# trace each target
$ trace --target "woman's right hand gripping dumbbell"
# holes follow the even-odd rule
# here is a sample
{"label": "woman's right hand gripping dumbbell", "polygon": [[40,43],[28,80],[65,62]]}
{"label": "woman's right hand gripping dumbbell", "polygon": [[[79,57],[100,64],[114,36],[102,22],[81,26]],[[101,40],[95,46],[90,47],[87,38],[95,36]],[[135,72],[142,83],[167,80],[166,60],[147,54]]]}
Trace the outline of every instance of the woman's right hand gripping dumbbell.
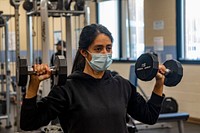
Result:
{"label": "woman's right hand gripping dumbbell", "polygon": [[50,78],[51,74],[51,70],[48,66],[47,64],[35,64],[33,67],[33,69],[35,73],[35,74],[30,75],[30,79],[28,89],[26,93],[26,96],[24,97],[28,98],[32,98],[36,96],[37,94],[37,93],[39,86],[40,82],[46,79]]}

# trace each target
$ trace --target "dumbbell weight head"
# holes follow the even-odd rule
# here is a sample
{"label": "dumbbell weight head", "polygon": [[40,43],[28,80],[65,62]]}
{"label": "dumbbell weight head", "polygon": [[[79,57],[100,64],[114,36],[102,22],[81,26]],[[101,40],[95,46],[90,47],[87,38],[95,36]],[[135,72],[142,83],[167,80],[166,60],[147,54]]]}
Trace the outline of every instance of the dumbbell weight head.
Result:
{"label": "dumbbell weight head", "polygon": [[85,1],[83,0],[76,0],[76,4],[74,5],[74,9],[79,11],[83,11],[84,9]]}
{"label": "dumbbell weight head", "polygon": [[158,70],[158,64],[159,66],[158,59],[157,55],[150,53],[145,53],[141,55],[137,60],[135,66],[135,71],[137,78],[138,78],[143,81],[149,81],[153,79],[156,75]]}
{"label": "dumbbell weight head", "polygon": [[29,0],[25,0],[25,2],[23,4],[23,8],[28,12],[32,10],[33,8],[33,2],[32,2]]}
{"label": "dumbbell weight head", "polygon": [[70,10],[70,8],[72,0],[69,1],[67,0],[64,1],[64,6],[65,10]]}
{"label": "dumbbell weight head", "polygon": [[55,66],[55,73],[53,73],[54,77],[54,85],[64,85],[66,81],[67,75],[67,65],[66,58],[62,55],[60,56],[56,56],[54,61],[55,63],[54,62]]}
{"label": "dumbbell weight head", "polygon": [[[158,57],[155,55],[151,53],[143,53],[137,60],[135,66],[135,71],[137,78],[138,78],[143,81],[149,81],[153,79],[156,75],[158,71],[158,65],[159,65],[158,61]],[[176,60],[170,59],[172,60],[168,60],[162,64],[166,67],[165,78],[164,85],[168,86],[170,87],[175,86],[181,81],[183,74],[183,69],[181,63]]]}
{"label": "dumbbell weight head", "polygon": [[168,69],[170,70],[169,72],[165,74],[165,79],[164,84],[167,86],[172,87],[170,86],[175,86],[181,81],[183,74],[183,68],[181,64],[181,63],[176,60],[170,59],[172,60],[167,60],[166,63],[165,61],[163,65]]}
{"label": "dumbbell weight head", "polygon": [[17,64],[15,65],[17,65],[16,69],[17,67],[16,72],[16,77],[17,85],[20,86],[26,86],[28,78],[28,71],[27,60],[24,58],[22,58],[18,57],[17,60]]}
{"label": "dumbbell weight head", "polygon": [[[57,85],[64,85],[66,81],[67,75],[67,67],[66,58],[63,56],[56,56],[55,59],[55,65],[51,71],[52,75],[54,75],[54,84]],[[28,78],[28,75],[34,74],[36,73],[32,70],[29,70],[28,67],[27,63],[27,59],[18,57],[17,62],[17,70],[16,74],[17,82],[18,86],[26,86]]]}
{"label": "dumbbell weight head", "polygon": [[57,10],[63,10],[64,6],[64,4],[63,0],[57,0]]}
{"label": "dumbbell weight head", "polygon": [[0,16],[0,28],[4,26],[5,24],[5,22],[2,16]]}
{"label": "dumbbell weight head", "polygon": [[3,11],[0,11],[0,28],[4,26],[5,25],[5,21],[2,15],[3,13]]}

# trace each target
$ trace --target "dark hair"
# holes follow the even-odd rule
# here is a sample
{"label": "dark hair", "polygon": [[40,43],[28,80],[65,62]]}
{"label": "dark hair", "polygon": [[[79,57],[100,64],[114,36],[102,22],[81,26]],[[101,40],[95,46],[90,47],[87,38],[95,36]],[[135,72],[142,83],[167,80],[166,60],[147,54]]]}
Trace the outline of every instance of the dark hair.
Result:
{"label": "dark hair", "polygon": [[63,42],[63,47],[66,48],[66,42],[62,40],[60,40],[54,45],[58,46],[56,45],[62,45]]}
{"label": "dark hair", "polygon": [[88,48],[96,38],[98,35],[102,33],[106,35],[110,38],[110,39],[113,44],[113,38],[111,32],[104,26],[100,24],[90,24],[92,25],[88,25],[84,27],[80,35],[79,42],[79,50],[77,50],[77,51],[74,62],[72,69],[72,73],[73,72],[77,70],[82,71],[84,70],[85,62],[85,58],[81,55],[80,51],[81,49],[85,50],[89,49]]}

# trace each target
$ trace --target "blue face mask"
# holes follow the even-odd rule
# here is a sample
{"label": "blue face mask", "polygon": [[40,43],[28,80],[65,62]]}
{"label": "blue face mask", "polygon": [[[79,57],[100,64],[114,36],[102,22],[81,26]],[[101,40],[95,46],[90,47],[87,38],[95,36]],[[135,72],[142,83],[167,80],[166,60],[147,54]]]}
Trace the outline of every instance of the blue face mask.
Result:
{"label": "blue face mask", "polygon": [[92,60],[90,61],[88,61],[87,57],[86,60],[93,70],[98,71],[103,71],[107,69],[112,63],[112,54],[108,54],[94,53],[90,53],[89,51],[87,52],[91,54],[92,58]]}

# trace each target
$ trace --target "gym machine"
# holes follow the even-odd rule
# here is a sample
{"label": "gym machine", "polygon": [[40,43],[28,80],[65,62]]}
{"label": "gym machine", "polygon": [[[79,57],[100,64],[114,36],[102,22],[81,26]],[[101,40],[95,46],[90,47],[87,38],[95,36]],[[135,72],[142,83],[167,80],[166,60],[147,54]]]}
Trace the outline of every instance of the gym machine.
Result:
{"label": "gym machine", "polygon": [[[66,30],[66,39],[67,49],[70,49],[67,51],[67,55],[68,73],[72,72],[71,71],[72,65],[73,63],[74,49],[77,49],[76,46],[71,45],[74,44],[72,39],[72,35],[71,35],[73,31],[72,26],[73,26],[72,22],[72,18],[73,16],[77,16],[84,15],[85,19],[85,24],[83,25],[86,25],[90,23],[90,10],[89,5],[90,1],[76,0],[75,2],[74,9],[70,9],[70,5],[72,5],[73,0],[42,0],[39,2],[36,1],[38,0],[34,0],[30,3],[34,4],[32,9],[25,10],[27,11],[27,33],[31,33],[32,30],[30,26],[31,22],[30,18],[34,16],[36,17],[40,17],[41,15],[42,42],[42,46],[46,48],[42,48],[42,53],[46,54],[43,56],[42,54],[42,61],[45,63],[49,64],[46,58],[44,59],[44,56],[50,56],[49,55],[49,51],[45,51],[50,49],[48,49],[48,48],[50,37],[49,39],[48,22],[48,18],[52,17],[53,18],[61,17],[65,17],[66,23],[66,27],[61,30]],[[28,51],[32,51],[32,47],[31,35],[29,34],[27,38],[27,44]],[[31,57],[33,57],[33,53],[29,52],[27,56],[28,58],[28,62],[32,65],[32,61]],[[24,1],[23,6],[26,6],[27,1],[29,4],[31,0],[26,0],[26,4]]]}
{"label": "gym machine", "polygon": [[[61,17],[59,16],[65,17],[66,21],[66,27],[61,30],[66,30],[67,50],[68,48],[67,55],[67,68],[65,65],[64,68],[68,70],[66,71],[64,75],[66,76],[66,74],[71,72],[72,65],[73,61],[74,52],[76,48],[76,46],[72,46],[71,44],[75,44],[71,41],[73,36],[71,34],[73,30],[72,27],[72,18],[70,17],[75,16],[84,15],[85,21],[84,25],[86,25],[90,23],[89,18],[90,20],[90,10],[89,6],[90,0],[75,0],[75,4],[71,10],[71,7],[73,0],[39,0],[41,1],[35,0],[10,0],[10,4],[14,7],[15,11],[15,30],[16,36],[15,34],[16,40],[16,69],[17,67],[16,76],[18,84],[16,87],[17,91],[17,127],[17,131],[20,131],[19,120],[20,116],[21,104],[21,89],[25,84],[22,84],[22,80],[26,79],[25,80],[26,84],[27,75],[34,74],[34,72],[30,69],[32,68],[26,65],[30,64],[31,67],[33,63],[33,61],[32,57],[34,57],[32,44],[33,44],[31,35],[31,30],[30,26],[32,26],[30,21],[31,21],[30,17],[34,16],[35,17],[41,17],[41,32],[42,36],[41,40],[42,52],[42,62],[48,64],[49,64],[49,39],[50,41],[49,34],[49,30],[48,32],[49,27],[48,25],[49,17]],[[23,58],[20,55],[20,47],[19,20],[19,6],[20,6],[23,1],[23,7],[27,12],[26,11],[27,19],[27,34],[28,32],[27,39],[27,60]],[[63,75],[60,73],[59,75],[57,68],[62,67],[61,66],[52,68],[52,73],[54,73],[54,76],[58,76],[57,79],[60,79],[56,82],[59,84],[63,84],[65,83],[61,83],[63,78],[59,78]],[[44,89],[45,88],[50,88],[50,81],[46,80],[45,80],[43,84]],[[22,74],[22,68],[26,69],[28,71],[25,71],[25,75]],[[25,64],[21,63],[25,61]],[[43,92],[46,94],[48,93]],[[47,91],[49,90],[44,90]]]}
{"label": "gym machine", "polygon": [[[20,55],[20,33],[19,28],[20,30],[19,23],[19,15],[20,17],[19,11],[19,7],[22,0],[10,0],[10,5],[14,7],[15,15],[15,36],[16,48],[16,52],[15,57],[16,55],[16,59],[17,61],[17,57],[21,56]],[[18,86],[16,86],[16,105],[17,103],[16,110],[17,110],[16,117],[17,131],[20,131],[20,118],[21,102],[21,88]],[[16,66],[18,65],[16,62]]]}
{"label": "gym machine", "polygon": [[[14,15],[4,15],[2,11],[0,11],[0,28],[4,28],[5,32],[4,31],[5,35],[5,68],[6,75],[5,73],[6,85],[6,91],[5,95],[6,105],[6,110],[5,108],[6,115],[4,115],[0,116],[0,119],[6,119],[6,128],[10,128],[12,127],[10,119],[10,91],[11,79],[11,75],[9,67],[9,60],[8,43],[8,22],[11,17],[14,17]],[[4,80],[2,80],[1,84],[4,84]],[[1,64],[1,68],[2,66],[3,68],[4,64]]]}

